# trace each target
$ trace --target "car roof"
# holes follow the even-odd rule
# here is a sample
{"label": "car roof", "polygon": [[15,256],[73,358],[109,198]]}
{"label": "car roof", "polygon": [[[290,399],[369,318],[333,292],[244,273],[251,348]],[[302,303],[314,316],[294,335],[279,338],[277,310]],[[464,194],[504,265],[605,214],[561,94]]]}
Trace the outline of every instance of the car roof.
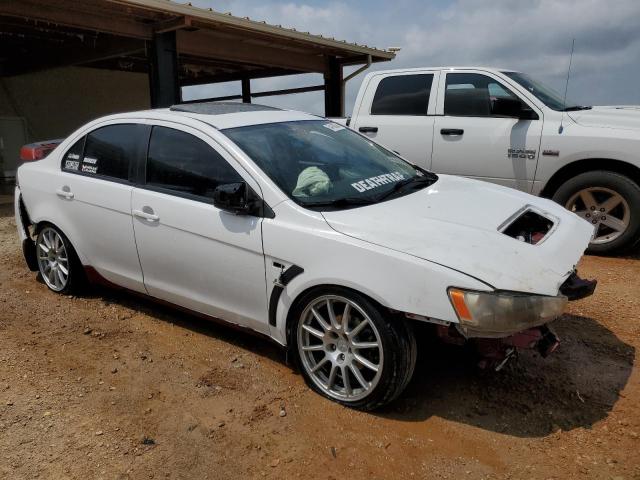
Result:
{"label": "car roof", "polygon": [[246,104],[235,102],[196,102],[175,105],[169,108],[130,112],[110,116],[105,118],[111,120],[134,118],[140,118],[176,121],[181,117],[186,117],[201,121],[219,130],[246,126],[293,121],[318,120],[324,118],[318,116],[296,111],[280,109],[264,105],[254,104]]}

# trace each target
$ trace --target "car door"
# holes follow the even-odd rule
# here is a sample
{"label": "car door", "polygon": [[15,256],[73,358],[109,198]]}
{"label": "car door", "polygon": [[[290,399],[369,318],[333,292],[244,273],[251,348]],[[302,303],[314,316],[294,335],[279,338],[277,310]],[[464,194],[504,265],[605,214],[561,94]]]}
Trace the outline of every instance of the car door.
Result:
{"label": "car door", "polygon": [[[432,170],[437,173],[460,175],[488,181],[530,192],[532,188],[538,159],[543,120],[541,111],[521,99],[498,79],[486,73],[456,71],[443,73],[440,84],[442,102],[438,106],[439,115],[435,121]],[[523,108],[531,110],[531,119],[521,119],[493,114],[496,100],[505,98],[521,102]]]}
{"label": "car door", "polygon": [[61,228],[69,238],[87,266],[96,270],[98,274],[113,283],[135,291],[145,292],[134,236],[131,214],[132,175],[138,158],[146,151],[149,127],[141,124],[119,123],[99,127],[82,136],[63,154],[60,173],[51,186],[56,192],[56,208]]}
{"label": "car door", "polygon": [[213,190],[220,184],[244,181],[258,193],[260,187],[230,156],[205,134],[194,129],[169,123],[157,123],[152,128],[145,168],[139,179],[141,185],[133,191],[132,208],[135,235],[146,288],[150,295],[204,314],[220,318],[263,332],[268,332],[265,269],[262,245],[261,218],[245,215],[237,215],[220,210],[213,205]]}
{"label": "car door", "polygon": [[370,81],[358,112],[354,112],[354,121],[352,128],[402,156],[409,161],[424,168],[430,168],[432,147],[432,139],[434,123],[435,95],[438,73],[430,71],[428,72],[410,72],[374,75]]}

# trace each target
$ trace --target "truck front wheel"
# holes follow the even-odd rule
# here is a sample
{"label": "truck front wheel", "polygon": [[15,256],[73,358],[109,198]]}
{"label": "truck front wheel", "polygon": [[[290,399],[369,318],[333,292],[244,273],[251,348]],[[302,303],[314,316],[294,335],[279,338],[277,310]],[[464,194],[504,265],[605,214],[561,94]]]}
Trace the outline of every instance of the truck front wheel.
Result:
{"label": "truck front wheel", "polygon": [[553,200],[564,206],[592,224],[597,229],[594,237],[588,248],[588,253],[605,254],[616,253],[633,248],[640,240],[640,187],[631,179],[621,174],[609,171],[598,170],[582,173],[568,180],[560,186],[553,196]]}

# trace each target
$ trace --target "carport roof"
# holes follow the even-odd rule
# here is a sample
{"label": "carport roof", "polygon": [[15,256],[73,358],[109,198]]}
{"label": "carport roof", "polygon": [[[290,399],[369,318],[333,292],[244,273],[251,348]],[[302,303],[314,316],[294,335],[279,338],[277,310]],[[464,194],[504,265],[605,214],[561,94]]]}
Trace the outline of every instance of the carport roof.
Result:
{"label": "carport roof", "polygon": [[148,71],[148,44],[155,34],[176,31],[180,84],[187,85],[310,72],[325,73],[330,58],[342,65],[349,65],[392,60],[394,52],[348,42],[220,12],[166,0],[95,0],[91,2],[79,2],[72,0],[22,0],[18,2],[0,2],[0,75],[12,75],[59,66],[80,65],[129,71]]}

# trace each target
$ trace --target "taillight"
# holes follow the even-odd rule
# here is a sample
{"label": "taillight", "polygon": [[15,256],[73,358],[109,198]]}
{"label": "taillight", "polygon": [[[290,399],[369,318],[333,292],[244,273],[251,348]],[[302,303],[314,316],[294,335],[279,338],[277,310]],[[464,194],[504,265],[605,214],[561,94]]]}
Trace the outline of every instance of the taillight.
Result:
{"label": "taillight", "polygon": [[22,146],[20,150],[20,160],[25,162],[30,161],[35,161],[40,160],[44,158],[60,144],[63,140],[52,140],[50,141],[38,142]]}

